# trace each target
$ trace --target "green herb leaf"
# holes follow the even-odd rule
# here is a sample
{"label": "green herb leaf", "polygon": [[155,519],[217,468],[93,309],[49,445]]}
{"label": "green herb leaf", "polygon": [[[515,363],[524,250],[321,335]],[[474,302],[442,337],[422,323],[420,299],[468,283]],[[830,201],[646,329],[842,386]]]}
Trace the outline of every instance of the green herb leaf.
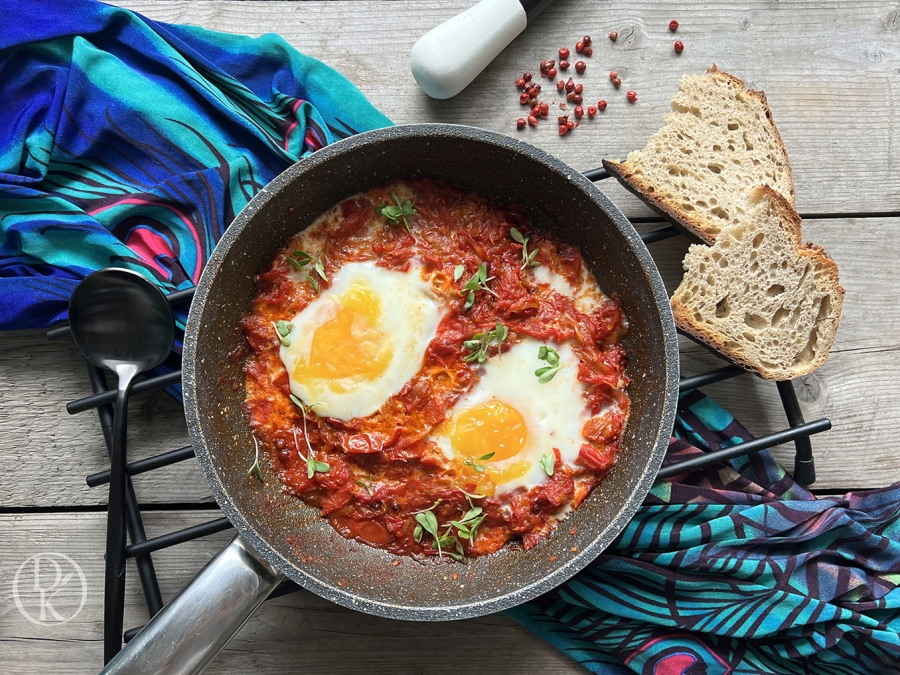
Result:
{"label": "green herb leaf", "polygon": [[278,336],[280,341],[285,347],[289,347],[291,343],[291,339],[290,334],[293,329],[293,324],[283,320],[278,321],[273,323],[276,333]]}
{"label": "green herb leaf", "polygon": [[519,230],[514,227],[510,228],[510,235],[512,239],[523,246],[522,255],[522,264],[520,267],[521,270],[527,267],[535,267],[540,266],[540,263],[535,260],[538,250],[536,249],[529,252],[528,249],[528,243],[531,237],[525,237]]}
{"label": "green herb leaf", "polygon": [[[475,274],[464,284],[464,289],[461,293],[467,297],[465,305],[465,309],[469,308],[474,304],[476,291],[486,291],[491,294],[497,296],[494,292],[487,287],[487,282],[495,278],[488,276],[486,263],[481,263]],[[461,266],[455,271],[459,271]]]}
{"label": "green herb leaf", "polygon": [[312,262],[314,271],[320,276],[322,280],[328,281],[325,271],[323,256],[313,256],[307,252],[298,250],[293,252],[291,256],[287,259],[292,266],[299,271],[305,271],[307,274],[306,280],[308,281],[315,292],[319,292],[319,283],[307,268]]}
{"label": "green herb leaf", "polygon": [[548,476],[553,476],[555,467],[555,459],[553,454],[545,454],[541,459],[539,463],[541,467]]}
{"label": "green herb leaf", "polygon": [[535,374],[538,378],[540,383],[544,384],[552,380],[555,375],[561,367],[559,354],[551,347],[543,345],[539,348],[538,359],[545,361],[548,365],[535,369]]}
{"label": "green herb leaf", "polygon": [[255,460],[247,472],[247,476],[253,476],[261,482],[265,482],[259,461],[259,447],[258,442],[255,436],[252,436],[255,447]]}
{"label": "green herb leaf", "polygon": [[492,343],[496,342],[498,357],[502,349],[502,344],[506,339],[508,335],[508,328],[499,322],[497,322],[493,331],[477,333],[469,340],[464,341],[463,346],[473,353],[464,357],[464,361],[469,363],[476,361],[480,364],[487,360],[488,350]]}
{"label": "green herb leaf", "polygon": [[415,541],[418,543],[421,543],[423,536],[424,531],[421,524],[417,524],[414,530],[413,536]]}
{"label": "green herb leaf", "polygon": [[389,205],[385,202],[379,206],[374,207],[374,212],[378,215],[383,217],[394,225],[398,225],[402,223],[410,233],[409,219],[415,216],[414,202],[407,199],[401,203],[396,195],[392,190],[391,195],[394,204]]}
{"label": "green herb leaf", "polygon": [[454,274],[454,281],[458,281],[462,276],[465,272],[465,266],[461,264],[455,267]]}
{"label": "green herb leaf", "polygon": [[479,461],[490,460],[496,453],[494,452],[490,452],[486,454],[477,458],[475,459]]}

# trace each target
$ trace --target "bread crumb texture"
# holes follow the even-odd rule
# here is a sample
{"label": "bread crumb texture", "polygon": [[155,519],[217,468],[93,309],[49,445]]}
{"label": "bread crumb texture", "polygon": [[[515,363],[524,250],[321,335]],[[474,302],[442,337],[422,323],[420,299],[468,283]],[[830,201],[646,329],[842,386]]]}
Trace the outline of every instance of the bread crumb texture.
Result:
{"label": "bread crumb texture", "polygon": [[649,139],[645,148],[630,153],[624,163],[604,162],[605,166],[625,183],[627,187],[705,242],[713,243],[723,228],[741,222],[745,214],[747,189],[752,186],[769,185],[794,205],[794,190],[786,151],[776,128],[764,94],[753,90],[745,91],[743,81],[714,67],[702,75],[684,75],[671,103],[672,111],[664,116],[665,125]]}
{"label": "bread crumb texture", "polygon": [[685,276],[671,300],[677,324],[684,330],[723,353],[737,363],[771,380],[786,380],[812,372],[823,364],[834,341],[840,319],[844,290],[840,285],[837,266],[821,247],[801,243],[800,217],[784,197],[767,186],[750,190],[738,189],[744,203],[740,221],[723,226],[713,246],[693,245],[684,260]]}

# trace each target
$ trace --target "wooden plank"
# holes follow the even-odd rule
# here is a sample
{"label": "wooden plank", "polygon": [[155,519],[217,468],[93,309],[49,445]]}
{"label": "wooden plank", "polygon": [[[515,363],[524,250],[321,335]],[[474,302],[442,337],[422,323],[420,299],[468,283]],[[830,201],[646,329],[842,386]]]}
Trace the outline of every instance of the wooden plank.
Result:
{"label": "wooden plank", "polygon": [[[384,112],[398,123],[435,121],[474,125],[502,131],[536,144],[583,171],[598,166],[602,157],[620,158],[640,146],[658,128],[682,73],[703,71],[713,63],[766,92],[793,166],[798,208],[802,213],[896,212],[900,206],[900,173],[897,169],[898,146],[897,97],[900,86],[900,21],[896,4],[870,0],[843,0],[828,3],[827,11],[810,0],[684,3],[673,0],[627,0],[553,5],[507,48],[465,92],[448,101],[431,100],[417,87],[409,71],[408,54],[418,36],[472,4],[471,0],[378,2],[235,2],[118,0],[154,19],[252,35],[276,32],[301,51],[324,61],[351,79]],[[536,72],[540,59],[555,58],[558,47],[572,44],[587,32],[595,38],[594,55],[583,78],[586,100],[608,99],[609,109],[575,133],[560,139],[556,123],[516,132],[514,122],[525,110],[518,104],[513,82],[525,70]],[[647,209],[617,186],[604,188],[629,215],[645,214]],[[615,68],[623,79],[622,89],[614,91],[606,75]],[[546,81],[543,93],[556,111],[557,91]],[[624,102],[627,88],[639,93],[636,106]],[[682,23],[676,37],[666,27],[673,17]],[[678,38],[687,46],[679,57],[671,47]],[[613,29],[620,35],[615,46],[605,36]]]}
{"label": "wooden plank", "polygon": [[[266,602],[205,673],[220,675],[255,672],[273,675],[300,672],[369,673],[373,675],[428,672],[437,675],[455,675],[468,664],[478,664],[478,670],[503,675],[524,675],[535,672],[584,673],[580,666],[501,614],[461,622],[415,623],[387,620],[352,612],[304,591]],[[0,515],[0,599],[0,672],[21,675],[41,675],[51,672],[79,675],[98,672],[102,664],[102,592],[105,519],[100,514],[30,514],[26,515]],[[61,553],[73,559],[82,569],[87,583],[87,600],[81,611],[69,623],[41,627],[24,618],[13,600],[13,583],[17,569],[32,555],[46,552]],[[228,532],[153,554],[164,598],[168,599],[230,539]],[[203,522],[218,512],[155,512],[148,520],[148,529],[155,534]],[[128,570],[125,627],[144,624],[147,618],[133,563]],[[81,598],[77,578],[54,601],[62,617],[70,617]],[[450,645],[466,645],[452,658],[442,658]],[[34,607],[25,594],[25,607]]]}
{"label": "wooden plank", "polygon": [[[895,299],[900,277],[895,261],[900,258],[900,218],[819,220],[806,226],[838,262],[847,293],[841,327],[831,357],[822,369],[796,381],[805,418],[830,417],[836,429],[815,438],[814,445],[819,479],[815,487],[826,489],[878,487],[900,480],[900,457],[892,451],[894,440],[900,433],[900,306]],[[84,485],[84,475],[106,468],[103,441],[95,413],[67,416],[64,403],[90,392],[79,354],[70,342],[47,343],[39,331],[0,334],[0,438],[12,440],[0,444],[0,462],[16,469],[14,480],[0,482],[0,504],[9,507],[105,504],[105,488],[91,490]],[[134,459],[189,443],[180,406],[163,393],[137,398],[130,417],[129,442]],[[774,386],[748,375],[705,389],[759,436],[786,426]],[[210,494],[193,459],[178,465],[137,477],[134,485],[143,503],[198,503]],[[671,293],[681,278],[681,261],[688,245],[682,237],[653,244],[651,248]],[[687,340],[682,344],[683,372],[689,375],[719,365],[717,359]],[[778,448],[776,456],[792,469],[793,446]],[[48,480],[47,458],[52,462],[53,480]],[[848,462],[855,470],[847,474]]]}
{"label": "wooden plank", "polygon": [[[0,482],[0,505],[12,507],[106,504],[106,487],[88,488],[85,482],[86,475],[109,468],[107,451],[96,411],[90,411],[72,416],[65,411],[66,402],[92,394],[84,361],[71,339],[48,342],[44,330],[0,333],[0,461],[6,467],[15,467],[14,479]],[[130,406],[128,428],[128,451],[132,460],[189,445],[182,407],[162,391],[136,397]],[[139,501],[146,503],[173,502],[196,502],[211,494],[194,460],[143,475],[134,480]],[[110,386],[116,379],[110,375]]]}

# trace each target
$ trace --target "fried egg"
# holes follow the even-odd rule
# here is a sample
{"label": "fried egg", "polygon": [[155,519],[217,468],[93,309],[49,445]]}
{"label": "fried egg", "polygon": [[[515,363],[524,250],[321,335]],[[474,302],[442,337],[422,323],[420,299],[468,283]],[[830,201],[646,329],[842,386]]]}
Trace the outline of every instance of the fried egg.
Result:
{"label": "fried egg", "polygon": [[371,261],[346,264],[331,277],[332,285],[289,321],[292,325],[289,345],[280,347],[280,357],[288,372],[291,392],[307,405],[318,404],[316,410],[319,415],[345,420],[372,415],[420,370],[426,348],[435,335],[446,308],[433,294],[430,284],[421,278],[421,268],[415,265],[406,273],[379,267]]}
{"label": "fried egg", "polygon": [[[550,478],[541,465],[542,458],[548,455],[553,463],[553,449],[557,447],[565,464],[573,465],[583,442],[582,429],[590,415],[582,395],[583,385],[577,379],[578,358],[568,344],[552,345],[559,354],[561,367],[550,382],[540,383],[534,371],[547,364],[538,358],[539,348],[545,343],[527,337],[499,357],[494,356],[480,367],[480,380],[454,407],[449,418],[438,428],[432,437],[448,460],[460,462],[465,473],[476,480],[480,491],[498,496],[544,483]],[[477,465],[484,467],[484,472],[475,471]],[[489,459],[479,459],[493,453]]]}

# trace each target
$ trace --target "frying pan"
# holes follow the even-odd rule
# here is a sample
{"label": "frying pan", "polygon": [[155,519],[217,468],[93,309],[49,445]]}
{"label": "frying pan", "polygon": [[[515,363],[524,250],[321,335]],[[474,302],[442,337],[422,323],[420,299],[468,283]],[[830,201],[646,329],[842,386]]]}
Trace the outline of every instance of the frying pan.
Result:
{"label": "frying pan", "polygon": [[[670,437],[678,392],[678,353],[674,323],[663,284],[648,251],[628,220],[594,185],[574,169],[533,146],[498,133],[463,126],[428,124],[380,129],[337,142],[300,161],[268,184],[235,219],[214,251],[198,285],[188,319],[183,359],[184,402],[190,436],[201,468],[218,503],[239,534],[109,665],[104,673],[195,673],[203,669],[284,577],[339,605],[384,617],[421,621],[461,619],[499,611],[533,598],[570,578],[609,545],[630,520],[654,481]],[[228,356],[244,340],[236,326],[257,293],[253,277],[268,267],[277,249],[331,206],[358,192],[421,174],[508,204],[522,205],[532,224],[581,249],[583,258],[605,293],[617,292],[631,328],[623,343],[628,350],[631,409],[616,467],[555,534],[529,551],[514,548],[449,567],[439,562],[420,564],[408,558],[395,567],[392,554],[341,537],[316,510],[283,493],[279,481],[268,471],[265,484],[246,475],[254,460],[254,443],[240,408],[245,391],[220,384],[225,380],[243,382],[241,364]]]}

